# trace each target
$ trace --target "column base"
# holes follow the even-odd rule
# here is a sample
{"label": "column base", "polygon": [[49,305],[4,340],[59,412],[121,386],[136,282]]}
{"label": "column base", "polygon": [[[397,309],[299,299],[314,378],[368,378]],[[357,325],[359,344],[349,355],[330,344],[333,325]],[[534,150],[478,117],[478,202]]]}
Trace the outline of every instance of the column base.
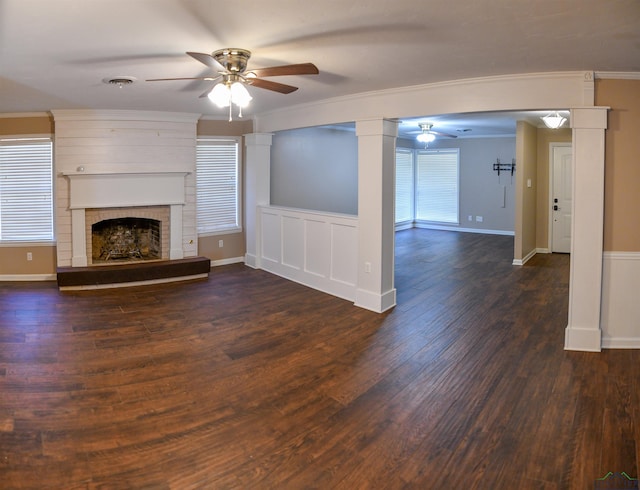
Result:
{"label": "column base", "polygon": [[565,350],[583,351],[592,352],[601,352],[601,335],[602,333],[600,329],[574,328],[568,326],[565,330]]}
{"label": "column base", "polygon": [[379,294],[360,289],[356,290],[355,306],[379,313],[386,311],[396,306],[396,290],[395,288],[383,294]]}

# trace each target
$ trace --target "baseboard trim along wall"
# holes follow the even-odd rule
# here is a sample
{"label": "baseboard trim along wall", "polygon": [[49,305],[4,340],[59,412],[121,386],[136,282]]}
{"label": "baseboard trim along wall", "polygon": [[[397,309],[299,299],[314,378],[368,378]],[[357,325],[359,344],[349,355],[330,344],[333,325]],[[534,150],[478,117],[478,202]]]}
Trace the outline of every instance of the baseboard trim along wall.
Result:
{"label": "baseboard trim along wall", "polygon": [[636,349],[640,348],[640,301],[638,301],[638,291],[640,291],[640,252],[603,252],[603,269],[601,311],[602,348],[623,348]]}
{"label": "baseboard trim along wall", "polygon": [[414,223],[413,226],[401,225],[395,229],[396,231],[413,227],[418,228],[430,229],[448,231],[465,232],[472,233],[487,234],[511,236],[515,235],[515,231],[505,230],[484,229],[474,228],[468,228],[456,226],[437,225],[421,223]]}
{"label": "baseboard trim along wall", "polygon": [[37,281],[56,281],[57,275],[55,274],[12,274],[8,275],[0,275],[0,281],[13,282],[30,281],[34,282]]}
{"label": "baseboard trim along wall", "polygon": [[245,257],[235,257],[231,258],[214,260],[211,260],[211,268],[217,267],[218,266],[229,265],[239,263],[244,263],[245,261]]}
{"label": "baseboard trim along wall", "polygon": [[524,258],[520,259],[514,259],[512,264],[516,266],[521,266],[523,265],[534,256],[536,255],[537,251],[537,249],[530,251]]}

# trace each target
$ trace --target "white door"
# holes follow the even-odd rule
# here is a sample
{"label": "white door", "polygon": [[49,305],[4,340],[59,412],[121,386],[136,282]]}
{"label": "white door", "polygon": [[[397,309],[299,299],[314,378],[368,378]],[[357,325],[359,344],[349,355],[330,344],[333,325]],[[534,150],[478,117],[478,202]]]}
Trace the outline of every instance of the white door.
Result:
{"label": "white door", "polygon": [[572,208],[572,150],[571,146],[554,146],[552,149],[552,161],[551,214],[552,223],[551,230],[552,235],[551,244],[551,252],[569,253],[571,249],[571,230]]}

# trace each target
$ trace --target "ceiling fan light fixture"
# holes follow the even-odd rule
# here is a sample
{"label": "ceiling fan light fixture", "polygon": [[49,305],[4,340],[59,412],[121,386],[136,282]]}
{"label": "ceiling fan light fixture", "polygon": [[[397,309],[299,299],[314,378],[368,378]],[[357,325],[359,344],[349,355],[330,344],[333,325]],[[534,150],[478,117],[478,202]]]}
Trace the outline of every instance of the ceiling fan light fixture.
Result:
{"label": "ceiling fan light fixture", "polygon": [[242,82],[237,81],[230,84],[228,83],[217,83],[208,95],[208,97],[214,104],[220,108],[229,107],[231,103],[232,103],[241,108],[247,107],[252,99],[252,98],[248,91]]}
{"label": "ceiling fan light fixture", "polygon": [[563,125],[566,120],[566,118],[561,115],[557,111],[547,115],[541,118],[545,125],[546,126],[551,129],[558,129]]}
{"label": "ceiling fan light fixture", "polygon": [[248,91],[242,82],[234,82],[230,88],[230,96],[233,103],[239,107],[244,108],[248,106],[252,98]]}
{"label": "ceiling fan light fixture", "polygon": [[424,132],[419,134],[418,134],[416,138],[418,142],[425,143],[429,143],[433,142],[436,138],[435,134]]}
{"label": "ceiling fan light fixture", "polygon": [[214,104],[220,108],[229,107],[231,100],[231,92],[229,88],[226,84],[222,83],[217,83],[208,95],[208,97]]}

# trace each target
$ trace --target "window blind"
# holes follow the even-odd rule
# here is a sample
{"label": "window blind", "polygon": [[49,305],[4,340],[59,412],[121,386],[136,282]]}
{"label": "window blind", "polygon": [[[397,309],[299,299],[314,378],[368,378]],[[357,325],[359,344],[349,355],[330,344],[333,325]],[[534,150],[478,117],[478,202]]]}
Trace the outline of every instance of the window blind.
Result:
{"label": "window blind", "polygon": [[53,241],[53,216],[52,143],[50,138],[0,140],[0,241]]}
{"label": "window blind", "polygon": [[459,149],[443,149],[441,150],[421,150],[417,152],[416,193],[416,219],[420,220],[447,223],[459,223],[458,208],[459,172]]}
{"label": "window blind", "polygon": [[240,229],[239,208],[239,191],[238,187],[239,169],[238,142],[234,140],[199,140],[197,146],[196,183],[197,215],[197,230],[199,234],[229,231]]}
{"label": "window blind", "polygon": [[413,150],[396,149],[396,174],[395,190],[396,194],[395,199],[395,223],[409,222],[413,220],[413,163]]}

